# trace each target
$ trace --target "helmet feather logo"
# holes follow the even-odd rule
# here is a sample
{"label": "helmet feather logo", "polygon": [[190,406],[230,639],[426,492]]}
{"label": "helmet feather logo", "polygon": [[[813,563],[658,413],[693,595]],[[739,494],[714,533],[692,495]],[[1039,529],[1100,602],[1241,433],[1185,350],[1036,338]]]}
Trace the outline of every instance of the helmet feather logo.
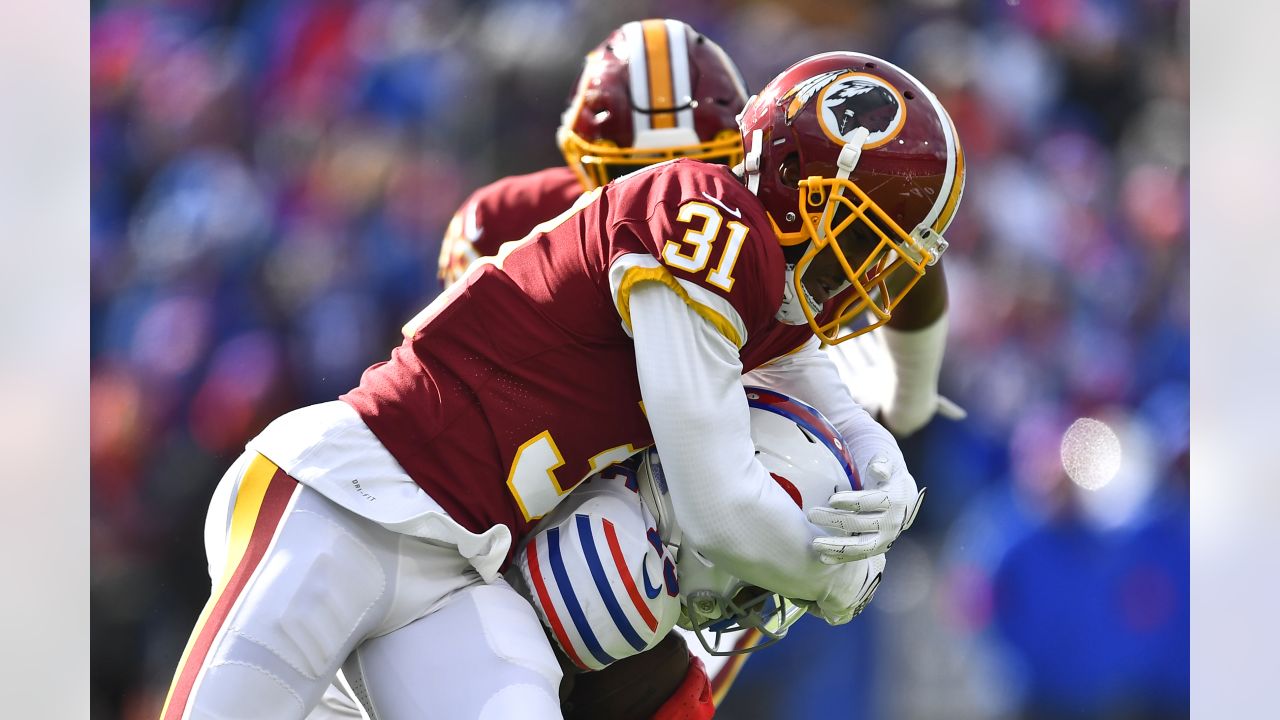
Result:
{"label": "helmet feather logo", "polygon": [[817,92],[845,71],[831,71],[810,78],[796,85],[782,97],[783,101],[789,100],[785,117],[789,124],[799,112]]}
{"label": "helmet feather logo", "polygon": [[847,72],[841,74],[824,86],[819,95],[819,123],[823,131],[833,142],[843,145],[856,128],[865,128],[869,133],[863,148],[874,148],[885,144],[895,137],[905,125],[906,115],[905,103],[895,87],[876,76],[863,73]]}

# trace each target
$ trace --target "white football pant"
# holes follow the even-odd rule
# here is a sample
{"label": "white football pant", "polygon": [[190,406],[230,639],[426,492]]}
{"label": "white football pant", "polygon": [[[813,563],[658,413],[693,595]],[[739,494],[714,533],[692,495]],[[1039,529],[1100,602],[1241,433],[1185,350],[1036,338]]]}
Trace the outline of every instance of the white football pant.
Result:
{"label": "white football pant", "polygon": [[346,676],[374,719],[560,717],[558,688],[562,672],[532,607],[502,580],[487,585],[455,547],[396,533],[342,508],[294,480],[260,454],[246,452],[224,476],[213,496],[205,530],[213,590],[180,662],[162,716],[164,720],[183,718],[303,718],[318,704],[338,669],[346,663]]}

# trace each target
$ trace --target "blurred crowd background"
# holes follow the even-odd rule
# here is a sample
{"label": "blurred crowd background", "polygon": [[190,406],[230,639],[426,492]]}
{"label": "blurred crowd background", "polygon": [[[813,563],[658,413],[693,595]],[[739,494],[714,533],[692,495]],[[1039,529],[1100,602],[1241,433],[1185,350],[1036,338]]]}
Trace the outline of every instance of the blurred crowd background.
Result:
{"label": "blurred crowd background", "polygon": [[[505,175],[561,164],[553,135],[584,53],[623,21],[659,15],[683,19],[725,47],[755,90],[790,63],[821,50],[850,49],[881,55],[909,69],[938,94],[957,124],[970,163],[966,199],[948,237],[953,321],[942,390],[970,411],[965,422],[939,420],[903,445],[929,500],[915,528],[892,551],[884,584],[869,612],[842,629],[809,620],[747,664],[720,716],[728,718],[1165,718],[1186,716],[1189,699],[1188,444],[1188,0],[971,0],[727,2],[544,0],[125,0],[91,2],[91,587],[93,718],[155,718],[190,628],[209,591],[201,529],[209,493],[246,440],[284,410],[337,397],[398,342],[400,325],[439,291],[434,262],[447,220],[470,190]],[[1063,432],[1081,416],[1104,421],[1120,439],[1123,460],[1113,482],[1093,492],[1070,482],[1059,456]]]}

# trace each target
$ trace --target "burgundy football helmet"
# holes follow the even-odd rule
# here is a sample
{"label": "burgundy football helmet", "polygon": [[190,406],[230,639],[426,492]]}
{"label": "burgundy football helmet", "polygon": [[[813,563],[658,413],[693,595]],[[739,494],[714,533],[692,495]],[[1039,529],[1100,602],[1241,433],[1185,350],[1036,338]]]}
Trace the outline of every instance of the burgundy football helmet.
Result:
{"label": "burgundy football helmet", "polygon": [[[942,235],[957,210],[965,183],[964,157],[952,120],[932,92],[903,70],[879,58],[853,52],[832,52],[811,57],[788,68],[749,101],[740,121],[745,152],[744,179],[764,205],[782,243],[789,266],[787,290],[779,319],[792,324],[807,322],[824,342],[836,344],[885,323],[898,303],[948,246]],[[819,303],[806,289],[801,279],[828,247],[819,264],[833,270],[837,279]],[[869,311],[869,324],[851,329],[849,322]]]}
{"label": "burgundy football helmet", "polygon": [[662,161],[684,157],[735,164],[741,161],[742,153],[736,118],[746,102],[746,90],[739,70],[720,47],[688,25],[677,20],[652,19],[625,23],[589,54],[557,134],[562,153],[587,190],[598,187],[623,174]]}

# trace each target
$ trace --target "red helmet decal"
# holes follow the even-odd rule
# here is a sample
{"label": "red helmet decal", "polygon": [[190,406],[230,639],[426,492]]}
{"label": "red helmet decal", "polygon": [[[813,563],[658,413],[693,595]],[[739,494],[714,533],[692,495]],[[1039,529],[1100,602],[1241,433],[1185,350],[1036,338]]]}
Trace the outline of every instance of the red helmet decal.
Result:
{"label": "red helmet decal", "polygon": [[770,474],[784,491],[788,494],[798,507],[804,509],[802,497],[796,485],[786,478],[776,473],[770,472]]}

